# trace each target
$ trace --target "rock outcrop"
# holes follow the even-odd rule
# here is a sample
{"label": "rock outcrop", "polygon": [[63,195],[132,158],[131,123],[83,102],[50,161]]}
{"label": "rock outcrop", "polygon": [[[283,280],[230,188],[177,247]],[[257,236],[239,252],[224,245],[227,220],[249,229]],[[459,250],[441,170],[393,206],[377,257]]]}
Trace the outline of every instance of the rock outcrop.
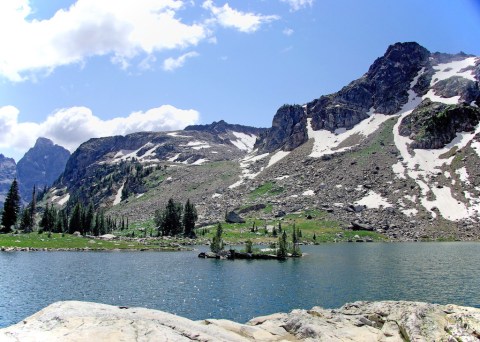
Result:
{"label": "rock outcrop", "polygon": [[415,302],[357,302],[345,305],[339,309],[332,310],[315,307],[310,310],[295,310],[290,313],[281,313],[255,318],[245,324],[238,323],[222,319],[209,319],[201,321],[194,321],[164,312],[150,309],[119,307],[102,304],[69,301],[55,303],[13,326],[0,330],[0,340],[7,342],[14,341],[168,341],[325,341],[478,341],[480,337],[480,309],[451,305],[440,305]]}
{"label": "rock outcrop", "polygon": [[269,153],[279,149],[286,151],[290,151],[303,144],[308,140],[308,135],[306,126],[307,120],[304,108],[299,105],[284,105],[278,109],[272,121],[272,127],[260,136],[255,145],[258,149],[260,153]]}
{"label": "rock outcrop", "polygon": [[410,137],[413,141],[410,145],[411,148],[432,149],[442,148],[453,140],[459,132],[473,132],[480,121],[480,108],[461,104],[459,105],[448,105],[437,102],[432,102],[427,98],[408,116],[402,120],[399,131],[401,135]]}
{"label": "rock outcrop", "polygon": [[18,177],[20,194],[22,199],[27,202],[31,201],[32,190],[34,185],[39,189],[51,186],[64,170],[68,159],[71,153],[63,147],[55,144],[51,140],[44,138],[38,138],[34,146],[26,152],[22,159],[20,159],[17,165],[17,173]]}

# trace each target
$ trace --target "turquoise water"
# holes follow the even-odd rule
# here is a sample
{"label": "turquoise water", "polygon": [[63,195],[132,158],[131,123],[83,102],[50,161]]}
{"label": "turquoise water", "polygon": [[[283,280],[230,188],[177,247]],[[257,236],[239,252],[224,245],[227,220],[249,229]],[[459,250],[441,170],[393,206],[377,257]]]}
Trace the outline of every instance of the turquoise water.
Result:
{"label": "turquoise water", "polygon": [[214,260],[197,258],[198,250],[192,252],[0,252],[0,328],[15,323],[56,301],[63,300],[93,301],[116,305],[139,306],[163,310],[193,319],[224,318],[244,322],[256,316],[299,308],[307,309],[317,305],[329,308],[338,307],[347,302],[359,300],[410,300],[457,304],[480,307],[480,243],[420,243],[326,244],[318,246],[303,246],[302,251],[309,254],[303,258],[284,261],[268,260]]}

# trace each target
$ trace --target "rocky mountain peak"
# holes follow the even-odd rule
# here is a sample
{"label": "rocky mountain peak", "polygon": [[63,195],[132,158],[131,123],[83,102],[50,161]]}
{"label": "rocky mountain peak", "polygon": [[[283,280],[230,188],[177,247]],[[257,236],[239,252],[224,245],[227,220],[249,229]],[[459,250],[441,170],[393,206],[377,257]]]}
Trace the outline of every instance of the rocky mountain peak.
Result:
{"label": "rocky mountain peak", "polygon": [[46,186],[51,186],[64,170],[67,161],[70,156],[70,152],[63,147],[55,144],[49,139],[40,137],[36,140],[35,146],[28,150],[22,159],[18,162],[17,171],[19,182],[19,186],[20,194],[23,200],[29,201],[31,198],[32,189],[34,185],[40,189]]}

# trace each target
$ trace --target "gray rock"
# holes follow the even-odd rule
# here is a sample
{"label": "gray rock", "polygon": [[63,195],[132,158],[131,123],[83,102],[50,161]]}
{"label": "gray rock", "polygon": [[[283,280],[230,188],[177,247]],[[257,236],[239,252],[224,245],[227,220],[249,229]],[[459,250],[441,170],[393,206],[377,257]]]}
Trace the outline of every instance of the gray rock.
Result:
{"label": "gray rock", "polygon": [[235,212],[233,211],[229,211],[231,212],[228,212],[225,219],[227,223],[245,223],[246,221]]}

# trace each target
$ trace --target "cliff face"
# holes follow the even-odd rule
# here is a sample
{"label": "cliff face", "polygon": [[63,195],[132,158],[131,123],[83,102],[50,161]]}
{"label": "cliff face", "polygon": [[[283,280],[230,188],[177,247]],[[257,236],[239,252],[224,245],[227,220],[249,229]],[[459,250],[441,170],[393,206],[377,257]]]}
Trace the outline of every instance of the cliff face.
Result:
{"label": "cliff face", "polygon": [[19,161],[17,165],[17,173],[18,177],[20,194],[23,200],[27,202],[31,201],[32,190],[34,185],[39,189],[51,186],[64,170],[67,161],[70,156],[70,152],[61,146],[54,144],[51,140],[44,138],[38,138],[35,144]]}
{"label": "cliff face", "polygon": [[480,326],[480,309],[450,305],[441,305],[413,302],[355,302],[334,310],[328,310],[317,307],[307,310],[295,310],[290,313],[281,313],[255,318],[245,324],[219,319],[209,319],[202,321],[194,321],[164,312],[150,309],[120,307],[98,304],[72,301],[55,303],[15,325],[0,330],[0,339],[5,342],[14,341],[133,341],[226,341],[231,342],[262,341],[388,341],[478,341]]}
{"label": "cliff face", "polygon": [[286,151],[291,151],[307,141],[308,137],[306,126],[307,120],[304,109],[298,105],[285,105],[279,108],[273,119],[271,128],[266,131],[260,136],[255,145],[255,146],[261,154],[267,152],[269,153],[279,149]]}

